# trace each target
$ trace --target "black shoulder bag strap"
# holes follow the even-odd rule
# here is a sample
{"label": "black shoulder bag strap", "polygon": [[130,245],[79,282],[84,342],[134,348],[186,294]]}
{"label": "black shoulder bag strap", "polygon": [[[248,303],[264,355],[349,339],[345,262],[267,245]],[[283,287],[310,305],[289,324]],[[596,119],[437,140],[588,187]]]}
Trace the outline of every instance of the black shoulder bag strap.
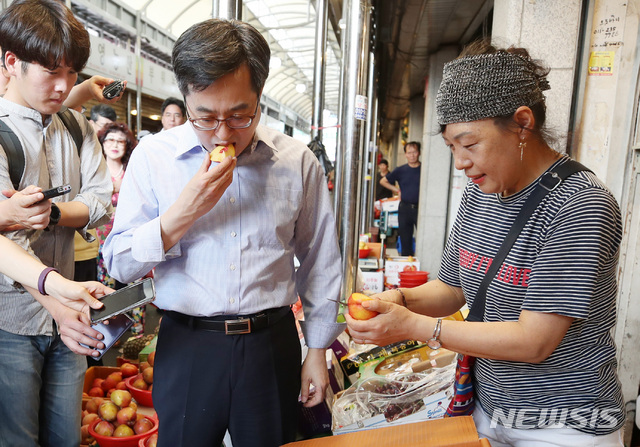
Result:
{"label": "black shoulder bag strap", "polygon": [[24,169],[25,159],[21,144],[16,135],[4,121],[0,120],[0,144],[4,150],[7,158],[8,168],[8,172],[13,185],[14,189],[18,190]]}
{"label": "black shoulder bag strap", "polygon": [[538,183],[527,199],[521,210],[517,216],[509,232],[499,249],[479,287],[466,321],[483,321],[484,315],[487,288],[501,266],[503,262],[527,221],[536,209],[541,201],[547,193],[552,191],[565,179],[571,175],[580,171],[590,171],[588,168],[576,161],[569,159],[564,163],[545,173],[540,179]]}
{"label": "black shoulder bag strap", "polygon": [[[19,190],[20,182],[24,173],[25,159],[22,145],[14,132],[4,121],[0,120],[0,144],[4,150],[7,157],[8,169],[9,175],[15,190]],[[57,112],[57,114],[70,134],[75,144],[79,157],[80,155],[84,137],[80,126],[68,108],[64,107],[61,111]]]}
{"label": "black shoulder bag strap", "polygon": [[78,122],[74,117],[69,108],[63,107],[57,114],[71,135],[77,149],[78,155],[80,155],[81,149],[83,145],[83,141],[84,137],[82,131]]}

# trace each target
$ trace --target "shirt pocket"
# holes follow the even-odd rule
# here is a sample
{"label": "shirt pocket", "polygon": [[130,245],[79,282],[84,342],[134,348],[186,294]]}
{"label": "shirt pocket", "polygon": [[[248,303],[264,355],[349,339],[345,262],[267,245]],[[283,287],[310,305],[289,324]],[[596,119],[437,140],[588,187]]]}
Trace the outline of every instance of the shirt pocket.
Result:
{"label": "shirt pocket", "polygon": [[259,212],[254,214],[257,229],[256,236],[256,240],[259,247],[273,247],[275,246],[284,248],[293,247],[293,242],[295,234],[295,228],[302,204],[302,191],[298,190],[265,186],[263,191],[264,195]]}

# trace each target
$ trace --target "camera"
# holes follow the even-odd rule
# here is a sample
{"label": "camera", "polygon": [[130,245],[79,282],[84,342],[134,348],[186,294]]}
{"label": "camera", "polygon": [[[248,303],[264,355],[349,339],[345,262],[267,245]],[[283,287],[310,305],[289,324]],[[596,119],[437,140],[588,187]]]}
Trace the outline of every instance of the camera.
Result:
{"label": "camera", "polygon": [[105,99],[110,100],[120,95],[124,89],[125,85],[124,81],[120,80],[117,80],[104,87],[102,93]]}

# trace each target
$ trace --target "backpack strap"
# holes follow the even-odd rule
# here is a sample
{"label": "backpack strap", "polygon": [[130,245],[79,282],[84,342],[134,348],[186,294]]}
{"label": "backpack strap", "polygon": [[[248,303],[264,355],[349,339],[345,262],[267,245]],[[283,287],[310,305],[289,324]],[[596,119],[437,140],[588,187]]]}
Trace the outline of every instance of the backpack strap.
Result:
{"label": "backpack strap", "polygon": [[16,135],[13,131],[4,121],[0,120],[0,144],[3,148],[7,157],[8,170],[11,181],[15,190],[19,190],[19,185],[23,174],[25,163],[25,159],[21,144]]}
{"label": "backpack strap", "polygon": [[83,143],[84,137],[81,129],[77,121],[74,117],[69,108],[63,107],[57,114],[71,135],[75,143],[77,150],[79,157]]}
{"label": "backpack strap", "polygon": [[[0,120],[0,145],[4,148],[7,158],[9,175],[12,183],[15,190],[18,190],[25,168],[25,158],[22,146],[16,135],[13,131],[4,121]],[[80,155],[84,137],[81,128],[71,112],[68,108],[64,107],[57,114],[70,134],[75,144],[79,157]]]}

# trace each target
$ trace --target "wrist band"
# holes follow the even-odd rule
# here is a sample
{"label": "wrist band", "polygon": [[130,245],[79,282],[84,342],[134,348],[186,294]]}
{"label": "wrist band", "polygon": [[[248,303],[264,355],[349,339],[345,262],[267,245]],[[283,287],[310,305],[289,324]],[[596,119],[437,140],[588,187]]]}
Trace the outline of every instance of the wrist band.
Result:
{"label": "wrist band", "polygon": [[402,298],[402,303],[405,308],[408,308],[406,298],[403,292],[400,288],[395,289],[399,292]]}
{"label": "wrist band", "polygon": [[47,267],[40,273],[38,281],[38,289],[39,293],[43,295],[47,295],[46,291],[44,286],[46,278],[52,271],[58,272],[58,270],[52,267]]}

